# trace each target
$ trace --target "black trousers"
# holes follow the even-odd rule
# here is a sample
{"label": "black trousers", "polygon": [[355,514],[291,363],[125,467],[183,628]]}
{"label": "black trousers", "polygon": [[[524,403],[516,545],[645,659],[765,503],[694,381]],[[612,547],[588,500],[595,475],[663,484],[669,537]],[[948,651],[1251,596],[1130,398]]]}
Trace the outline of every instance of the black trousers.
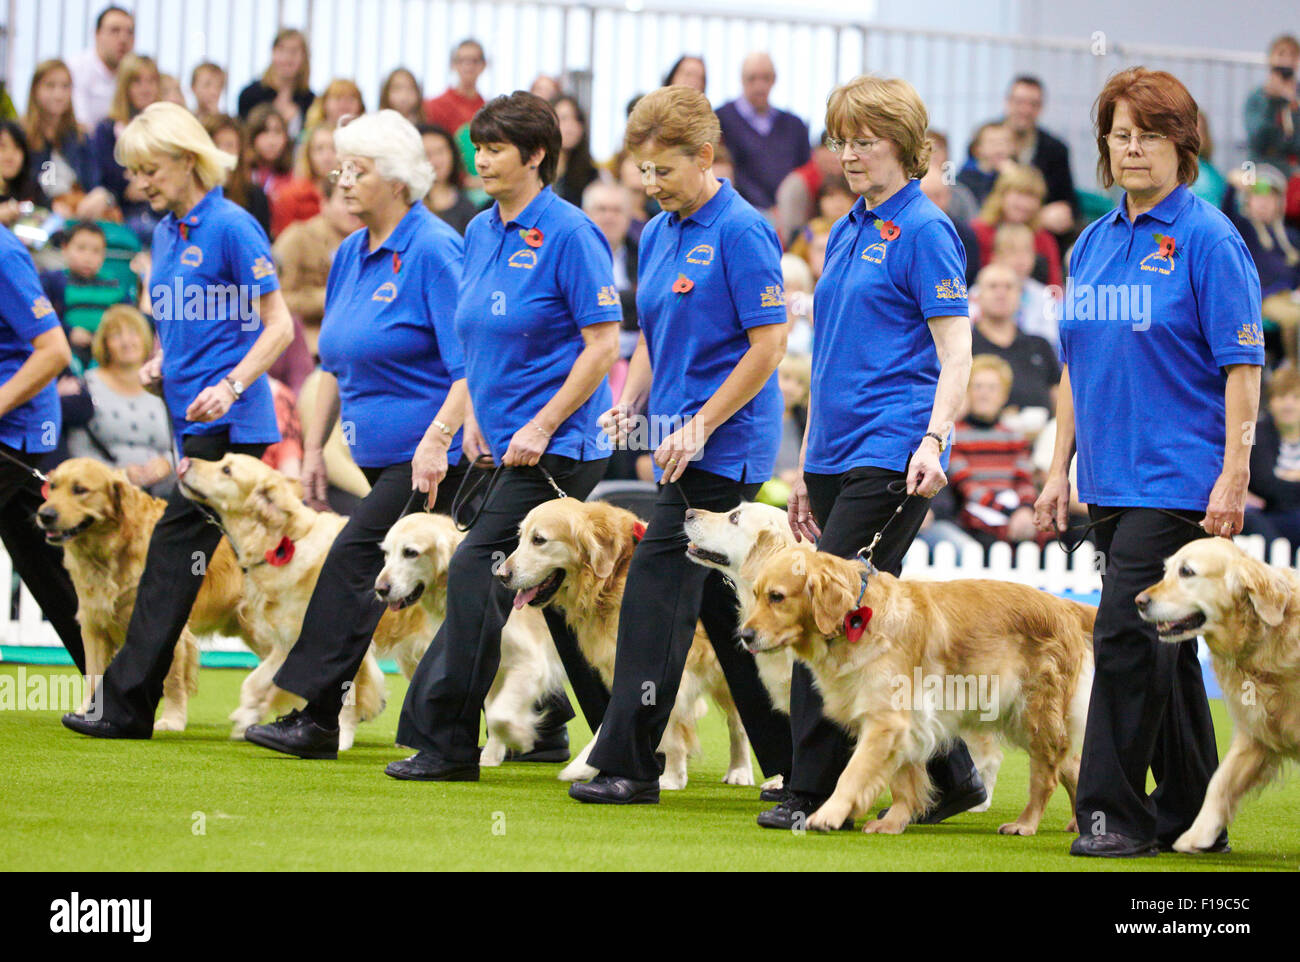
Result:
{"label": "black trousers", "polygon": [[[924,521],[929,502],[921,497],[909,499],[902,513],[894,519],[895,510],[906,495],[889,492],[891,482],[905,482],[907,474],[867,465],[836,475],[804,474],[812,513],[822,532],[818,549],[850,559],[889,523],[872,555],[876,569],[899,576],[905,555]],[[796,660],[792,682],[790,720],[794,743],[794,763],[790,787],[797,791],[822,797],[832,794],[854,746],[845,730],[826,717],[810,669]],[[965,743],[959,740],[930,759],[926,767],[936,788],[941,793],[966,781],[975,770]]]}
{"label": "black trousers", "polygon": [[[162,695],[164,680],[172,662],[174,648],[200,590],[210,560],[223,535],[204,508],[185,498],[177,488],[173,491],[151,537],[146,560],[124,646],[110,664],[95,697],[105,719],[142,736],[150,735],[157,705]],[[218,460],[228,452],[260,457],[266,444],[233,444],[225,431],[216,434],[188,435],[182,438],[183,456],[203,460]]]}
{"label": "black trousers", "polygon": [[[511,593],[494,575],[495,566],[517,548],[519,523],[532,508],[557,496],[541,471],[533,467],[509,467],[502,470],[477,519],[451,560],[448,576],[446,618],[411,679],[398,724],[396,742],[456,763],[477,763],[480,712],[500,663],[500,632],[511,610]],[[594,670],[587,665],[560,612],[547,608],[543,612],[579,703],[593,730],[599,724],[609,697]],[[607,460],[580,461],[548,453],[539,461],[568,496],[584,500],[605,473]]]}
{"label": "black trousers", "polygon": [[[1154,626],[1139,618],[1135,596],[1163,578],[1163,560],[1190,541],[1207,536],[1192,525],[1152,508],[1090,507],[1093,520],[1121,513],[1095,526],[1095,543],[1105,559],[1102,592],[1094,634],[1095,671],[1082,754],[1076,809],[1080,834],[1120,833],[1145,842],[1157,840],[1171,843],[1194,822],[1218,760],[1214,731],[1195,640],[1173,644],[1158,641]],[[1153,772],[1158,788],[1148,797],[1145,789],[1148,768]],[[1203,512],[1177,511],[1173,514],[1198,522]]]}
{"label": "black trousers", "polygon": [[[78,601],[75,589],[63,562],[62,549],[47,542],[36,524],[36,513],[42,503],[41,484],[34,475],[8,460],[0,460],[0,537],[16,571],[42,609],[80,672],[85,673],[84,648],[79,625],[76,620]],[[0,445],[6,455],[35,468],[43,457]],[[9,584],[1,585],[4,602],[8,606]]]}
{"label": "black trousers", "polygon": [[789,776],[792,751],[789,723],[773,706],[757,672],[754,658],[738,645],[738,605],[734,589],[726,583],[721,572],[692,563],[684,552],[688,542],[683,527],[687,506],[725,512],[756,495],[760,484],[746,484],[690,467],[676,484],[662,485],[645,534],[632,557],[620,614],[612,698],[589,763],[604,773],[647,781],[661,776],[664,766],[657,749],[671,714],[698,621],[703,623],[764,774]]}

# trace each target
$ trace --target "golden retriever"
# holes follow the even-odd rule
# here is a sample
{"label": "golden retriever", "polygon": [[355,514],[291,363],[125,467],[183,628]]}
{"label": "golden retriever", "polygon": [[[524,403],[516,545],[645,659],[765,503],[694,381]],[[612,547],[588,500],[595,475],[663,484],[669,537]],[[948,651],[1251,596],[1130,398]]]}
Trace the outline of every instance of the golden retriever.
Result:
{"label": "golden retriever", "polygon": [[[928,807],[932,788],[924,764],[938,747],[961,734],[986,726],[1030,753],[1030,799],[1017,821],[1000,826],[1001,834],[1034,835],[1058,779],[1065,784],[1073,808],[1079,761],[1071,750],[1082,741],[1093,669],[1090,642],[1096,609],[1015,583],[988,580],[908,581],[874,571],[863,585],[864,564],[823,553],[785,549],[774,554],[760,570],[753,589],[752,609],[741,630],[742,643],[756,653],[788,645],[811,669],[824,702],[825,713],[855,737],[855,749],[830,798],[807,820],[809,829],[832,830],[865,810],[888,784],[894,801],[883,817],[867,821],[863,831],[897,834]],[[857,611],[861,622],[851,636],[846,619]]]}
{"label": "golden retriever", "polygon": [[1286,761],[1300,759],[1300,578],[1295,571],[1275,568],[1253,558],[1225,538],[1202,538],[1186,545],[1166,560],[1164,579],[1136,596],[1141,617],[1155,625],[1161,642],[1178,642],[1203,636],[1234,724],[1233,741],[1211,780],[1202,806],[1191,827],[1174,842],[1175,851],[1191,853],[1210,849],[1235,816],[1243,796],[1268,784]]}
{"label": "golden retriever", "polygon": [[[47,541],[63,547],[64,562],[78,595],[78,617],[85,649],[87,681],[81,712],[87,710],[97,682],[123,644],[134,606],[152,532],[167,503],[132,484],[123,472],[86,457],[61,462],[49,475],[46,501],[38,508],[37,521]],[[181,731],[186,727],[188,697],[197,691],[199,660],[196,634],[214,633],[241,638],[259,655],[254,636],[238,614],[243,579],[228,543],[223,539],[207,567],[205,580],[175,648],[172,664],[164,682],[163,711],[153,728],[162,731]]]}
{"label": "golden retriever", "polygon": [[[488,738],[479,758],[482,766],[499,766],[510,749],[522,754],[533,750],[540,716],[534,705],[552,691],[563,691],[565,675],[541,612],[527,608],[512,612],[501,632],[500,665],[484,705]],[[445,617],[448,567],[454,552],[464,538],[449,516],[416,512],[399,519],[388,532],[382,544],[386,564],[374,582],[377,597],[396,612],[418,603],[429,619],[429,638],[435,636]],[[414,648],[406,647],[402,670],[409,679],[418,661]]]}
{"label": "golden retriever", "polygon": [[[696,563],[721,570],[735,587],[742,622],[748,617],[753,599],[753,585],[759,571],[773,554],[785,548],[812,551],[814,547],[807,541],[795,541],[786,512],[773,506],[755,502],[743,502],[730,512],[713,512],[701,509],[687,510],[683,527],[690,540],[686,555]],[[775,650],[755,653],[758,672],[776,708],[784,713],[789,714],[790,686],[794,655],[791,647],[783,646]],[[987,800],[969,810],[980,813],[991,807],[994,787],[1003,756],[997,733],[991,729],[965,733],[973,761],[987,790]],[[778,776],[763,787],[780,787],[782,776]]]}
{"label": "golden retriever", "polygon": [[[178,469],[178,484],[183,495],[216,511],[244,574],[243,615],[269,653],[241,687],[241,704],[236,714],[236,737],[266,714],[302,701],[274,686],[273,677],[300,633],[305,612],[328,551],[348,519],[305,506],[294,483],[256,458],[239,454],[226,454],[218,461],[184,459]],[[402,665],[416,664],[429,641],[428,620],[423,608],[414,606],[402,610],[385,612],[375,632],[372,645],[353,682],[340,715],[340,752],[353,746],[357,724],[378,716],[386,702],[385,683],[374,653],[391,654]]]}
{"label": "golden retriever", "polygon": [[[515,608],[553,606],[562,609],[584,655],[608,687],[613,681],[620,609],[639,522],[633,513],[603,502],[586,502],[568,498],[551,500],[531,510],[521,523],[519,546],[501,565],[497,575],[515,593]],[[668,790],[684,789],[688,781],[687,758],[699,749],[695,726],[704,709],[703,695],[707,693],[727,718],[730,740],[730,760],[723,782],[736,785],[754,785],[748,739],[717,660],[702,626],[698,624],[672,712],[659,747],[667,759],[659,787]],[[561,779],[573,781],[593,777],[597,772],[586,762],[598,731],[579,756],[559,774]]]}

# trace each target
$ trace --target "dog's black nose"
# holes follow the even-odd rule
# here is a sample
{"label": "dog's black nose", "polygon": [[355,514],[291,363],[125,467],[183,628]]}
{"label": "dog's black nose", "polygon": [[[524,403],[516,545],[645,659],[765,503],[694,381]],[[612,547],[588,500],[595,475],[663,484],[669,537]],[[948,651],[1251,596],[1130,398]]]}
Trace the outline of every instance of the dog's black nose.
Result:
{"label": "dog's black nose", "polygon": [[37,511],[38,524],[48,527],[56,522],[58,516],[57,509],[51,508],[43,508]]}
{"label": "dog's black nose", "polygon": [[689,521],[694,519],[696,517],[696,513],[694,509],[688,508],[684,515],[685,520]]}
{"label": "dog's black nose", "polygon": [[375,592],[378,597],[382,599],[386,599],[390,592],[390,587],[386,584],[377,584],[375,587]]}
{"label": "dog's black nose", "polygon": [[1150,598],[1142,594],[1140,594],[1136,597],[1135,602],[1139,612],[1145,612],[1150,603]]}
{"label": "dog's black nose", "polygon": [[747,645],[752,643],[756,637],[756,633],[754,629],[750,628],[741,630],[739,636],[741,641]]}

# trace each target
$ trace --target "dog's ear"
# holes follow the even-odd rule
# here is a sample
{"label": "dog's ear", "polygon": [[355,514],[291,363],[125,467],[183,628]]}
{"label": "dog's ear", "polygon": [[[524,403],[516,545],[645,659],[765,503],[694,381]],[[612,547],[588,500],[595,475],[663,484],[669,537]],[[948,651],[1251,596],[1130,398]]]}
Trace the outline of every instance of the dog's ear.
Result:
{"label": "dog's ear", "polygon": [[602,518],[591,517],[576,539],[586,557],[586,562],[598,579],[603,580],[611,576],[616,566],[619,556],[620,540],[617,530]]}
{"label": "dog's ear", "polygon": [[271,482],[264,482],[255,489],[249,502],[254,514],[267,529],[278,531],[286,523],[288,515],[277,499],[277,489],[275,484]]}
{"label": "dog's ear", "polygon": [[108,488],[109,503],[113,518],[122,518],[124,501],[130,497],[132,484],[123,474],[118,473],[110,481]]}
{"label": "dog's ear", "polygon": [[846,575],[830,562],[834,559],[810,557],[795,557],[792,563],[808,565],[809,571],[806,581],[808,592],[812,602],[814,622],[819,632],[829,637],[839,634],[842,630],[845,616],[853,609],[856,597],[855,586],[850,584]]}
{"label": "dog's ear", "polygon": [[301,500],[304,498],[304,489],[300,480],[296,478],[285,478],[289,489],[295,497]]}
{"label": "dog's ear", "polygon": [[1291,587],[1283,576],[1262,562],[1255,562],[1244,565],[1240,575],[1240,582],[1261,621],[1267,626],[1276,627],[1282,623],[1284,613],[1291,596]]}

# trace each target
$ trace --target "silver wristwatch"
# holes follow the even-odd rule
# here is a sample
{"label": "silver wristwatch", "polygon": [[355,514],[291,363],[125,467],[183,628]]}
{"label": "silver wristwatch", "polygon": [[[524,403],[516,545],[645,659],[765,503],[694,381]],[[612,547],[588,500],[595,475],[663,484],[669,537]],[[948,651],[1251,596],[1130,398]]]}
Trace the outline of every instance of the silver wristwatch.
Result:
{"label": "silver wristwatch", "polygon": [[231,390],[236,401],[240,400],[245,389],[245,385],[240,381],[230,376],[224,377],[224,382]]}

